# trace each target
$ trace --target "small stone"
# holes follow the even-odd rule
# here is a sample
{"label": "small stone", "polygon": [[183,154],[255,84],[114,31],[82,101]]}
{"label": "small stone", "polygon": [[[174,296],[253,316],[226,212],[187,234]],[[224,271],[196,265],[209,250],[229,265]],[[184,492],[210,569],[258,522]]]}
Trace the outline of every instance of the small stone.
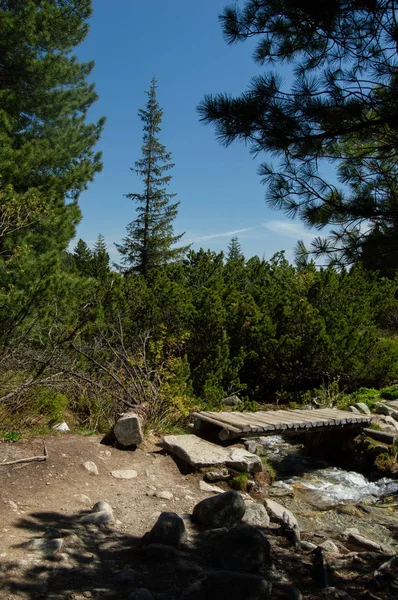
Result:
{"label": "small stone", "polygon": [[87,461],[83,463],[83,467],[91,474],[94,475],[99,475],[99,473],[97,465],[92,461]]}
{"label": "small stone", "polygon": [[14,502],[11,500],[6,501],[6,503],[11,510],[18,510],[18,505]]}
{"label": "small stone", "polygon": [[205,480],[209,482],[213,482],[229,480],[230,476],[228,469],[224,468],[221,469],[216,471],[207,471],[204,476]]}
{"label": "small stone", "polygon": [[356,414],[361,414],[361,411],[355,406],[351,405],[348,407],[348,411],[353,413]]}
{"label": "small stone", "polygon": [[136,571],[132,569],[126,569],[118,574],[113,580],[117,583],[129,584],[135,582],[139,573]]}
{"label": "small stone", "polygon": [[124,413],[115,424],[113,431],[117,441],[124,446],[140,445],[143,441],[142,424],[141,418],[136,413]]}
{"label": "small stone", "polygon": [[111,513],[112,513],[112,509],[110,505],[107,503],[103,501],[97,501],[99,502],[95,503],[92,509],[92,513],[104,511]]}
{"label": "small stone", "polygon": [[216,493],[223,493],[224,491],[223,489],[217,486],[213,486],[201,480],[199,483],[199,487],[202,491]]}
{"label": "small stone", "polygon": [[323,542],[318,547],[322,549],[327,553],[335,554],[339,554],[340,553],[339,549],[335,543],[332,540],[328,539]]}
{"label": "small stone", "polygon": [[317,547],[316,545],[308,541],[301,541],[301,548],[306,551],[312,551],[316,549]]}
{"label": "small stone", "polygon": [[169,491],[163,490],[165,491],[156,491],[154,494],[154,496],[160,499],[167,500],[172,500],[173,498],[173,493]]}
{"label": "small stone", "polygon": [[70,429],[66,422],[64,420],[64,422],[57,424],[52,427],[53,430],[57,431],[66,432],[70,431]]}
{"label": "small stone", "polygon": [[246,510],[241,522],[248,525],[264,527],[268,527],[270,523],[270,519],[268,514],[265,508],[262,504],[258,503],[250,503],[246,505]]}
{"label": "small stone", "polygon": [[114,478],[121,479],[132,479],[137,477],[137,471],[130,469],[127,469],[123,470],[116,470],[111,472],[111,474]]}
{"label": "small stone", "polygon": [[162,512],[150,532],[144,535],[145,544],[161,544],[167,546],[179,546],[186,538],[186,531],[184,521],[180,516],[173,512]]}
{"label": "small stone", "polygon": [[246,450],[250,452],[250,453],[257,454],[257,444],[255,441],[251,440],[246,440],[244,443]]}
{"label": "small stone", "polygon": [[92,501],[87,495],[83,494],[74,494],[74,497],[82,504],[91,504],[92,502]]}
{"label": "small stone", "polygon": [[87,514],[80,518],[80,523],[88,525],[92,524],[95,525],[108,525],[113,523],[114,519],[113,514],[107,511],[99,511],[99,512]]}
{"label": "small stone", "polygon": [[241,495],[235,491],[229,491],[203,500],[196,505],[193,510],[193,520],[209,528],[232,527],[240,522],[246,511],[246,505]]}

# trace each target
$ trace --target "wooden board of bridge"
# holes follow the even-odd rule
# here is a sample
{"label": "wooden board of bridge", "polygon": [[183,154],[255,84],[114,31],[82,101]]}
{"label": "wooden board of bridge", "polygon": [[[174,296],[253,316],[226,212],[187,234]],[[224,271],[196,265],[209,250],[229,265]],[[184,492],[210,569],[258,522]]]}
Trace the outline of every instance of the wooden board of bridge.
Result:
{"label": "wooden board of bridge", "polygon": [[334,409],[300,410],[276,410],[251,412],[209,412],[203,411],[193,414],[195,431],[199,431],[204,426],[214,426],[220,428],[219,439],[224,440],[242,437],[253,437],[280,434],[289,434],[358,427],[358,428],[367,427],[372,421],[372,416]]}

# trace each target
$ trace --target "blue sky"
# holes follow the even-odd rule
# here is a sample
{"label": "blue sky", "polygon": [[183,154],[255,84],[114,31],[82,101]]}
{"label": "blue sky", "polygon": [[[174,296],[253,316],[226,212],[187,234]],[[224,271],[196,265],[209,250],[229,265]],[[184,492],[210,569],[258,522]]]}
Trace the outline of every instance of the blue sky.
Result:
{"label": "blue sky", "polygon": [[103,154],[104,169],[79,199],[83,218],[76,234],[92,246],[100,232],[104,235],[113,261],[118,262],[119,256],[113,245],[124,237],[126,225],[135,218],[134,203],[123,194],[142,191],[142,184],[130,168],[141,155],[142,125],[137,113],[146,103],[146,93],[153,75],[158,79],[158,100],[164,112],[160,140],[172,154],[174,165],[169,191],[177,194],[180,205],[174,233],[186,232],[184,243],[192,243],[195,250],[201,247],[218,251],[226,249],[232,236],[237,235],[246,257],[257,255],[269,258],[278,250],[286,250],[289,259],[297,239],[310,240],[314,236],[297,221],[287,220],[282,213],[268,208],[265,202],[266,189],[261,184],[256,168],[265,156],[253,158],[243,144],[236,143],[226,149],[217,142],[213,129],[200,123],[195,109],[205,93],[224,92],[238,94],[246,89],[251,78],[263,71],[252,59],[253,44],[247,43],[229,46],[224,41],[218,17],[228,0],[206,0],[202,2],[188,2],[184,0],[154,0],[147,2],[128,0],[93,0],[94,15],[90,23],[90,34],[76,52],[80,60],[95,60],[93,77],[100,99],[90,111],[91,121],[103,115],[108,119],[99,146]]}

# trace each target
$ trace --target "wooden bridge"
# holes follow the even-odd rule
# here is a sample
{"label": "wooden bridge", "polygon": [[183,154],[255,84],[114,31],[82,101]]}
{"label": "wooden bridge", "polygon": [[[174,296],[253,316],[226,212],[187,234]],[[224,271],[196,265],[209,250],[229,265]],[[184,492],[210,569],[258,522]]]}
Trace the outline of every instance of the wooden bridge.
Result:
{"label": "wooden bridge", "polygon": [[251,412],[208,412],[204,411],[193,414],[194,422],[194,429],[199,432],[202,428],[211,426],[219,428],[219,438],[224,441],[228,439],[254,437],[281,434],[287,434],[308,433],[325,430],[355,428],[363,428],[369,426],[372,420],[372,416],[334,409],[317,409],[313,410],[276,410]]}

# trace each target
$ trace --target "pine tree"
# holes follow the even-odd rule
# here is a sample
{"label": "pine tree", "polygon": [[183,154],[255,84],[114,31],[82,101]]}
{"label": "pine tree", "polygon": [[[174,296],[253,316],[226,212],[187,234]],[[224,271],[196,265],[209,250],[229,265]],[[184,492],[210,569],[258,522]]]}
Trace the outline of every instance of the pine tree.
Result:
{"label": "pine tree", "polygon": [[[21,336],[27,344],[29,336],[35,337],[38,328],[47,326],[54,313],[65,321],[76,316],[70,308],[75,297],[79,297],[76,286],[84,286],[82,279],[65,272],[65,253],[81,216],[77,201],[80,193],[102,167],[100,153],[94,150],[102,129],[104,119],[92,124],[87,121],[88,111],[97,98],[93,83],[87,81],[93,68],[93,62],[80,63],[73,54],[73,49],[84,40],[88,31],[88,20],[91,15],[91,0],[0,0],[0,148],[0,222],[4,222],[4,215],[10,226],[0,236],[0,294],[12,298],[8,303],[0,302],[0,328],[3,346],[9,345],[11,339]],[[24,327],[28,333],[26,338],[21,333]],[[68,288],[73,298],[67,297]],[[66,312],[62,314],[61,303]]]}
{"label": "pine tree", "polygon": [[95,244],[94,249],[92,255],[92,272],[93,276],[99,279],[104,279],[109,272],[109,266],[110,260],[104,236],[101,234],[99,234]]}
{"label": "pine tree", "polygon": [[[279,159],[277,164],[264,163],[260,168],[260,174],[268,187],[267,199],[271,206],[284,210],[288,217],[298,215],[306,224],[321,229],[329,224],[336,229],[330,239],[316,238],[311,249],[316,253],[340,258],[347,262],[361,260],[368,236],[373,252],[380,252],[377,263],[384,263],[388,252],[390,261],[398,268],[396,245],[391,242],[396,231],[398,198],[395,185],[398,156],[397,86],[398,82],[396,66],[398,30],[394,5],[387,1],[359,3],[355,0],[307,0],[246,0],[239,5],[225,8],[220,18],[226,39],[229,44],[257,37],[258,42],[253,56],[258,64],[269,66],[292,63],[294,78],[291,89],[287,89],[278,73],[270,70],[253,79],[248,90],[238,97],[221,94],[205,97],[198,109],[202,120],[215,125],[218,137],[226,146],[236,139],[245,140],[256,155],[261,152],[271,153]],[[325,163],[335,166],[335,173],[325,179]],[[382,237],[388,238],[383,248]]]}
{"label": "pine tree", "polygon": [[237,236],[236,235],[232,237],[230,242],[228,246],[227,260],[228,262],[233,261],[245,259],[241,249],[241,245],[240,244]]}
{"label": "pine tree", "polygon": [[73,257],[74,263],[77,269],[82,275],[89,276],[91,273],[91,265],[93,257],[92,252],[85,241],[81,239],[79,239],[74,249],[73,253]]}
{"label": "pine tree", "polygon": [[125,196],[137,202],[137,218],[126,227],[127,235],[123,240],[122,244],[116,246],[122,257],[122,262],[126,267],[127,272],[133,271],[147,278],[153,269],[182,258],[189,247],[174,247],[184,234],[174,235],[173,222],[177,215],[179,202],[171,203],[176,194],[167,193],[166,189],[171,179],[170,170],[174,165],[171,161],[171,155],[160,141],[158,135],[161,129],[162,116],[163,112],[158,103],[156,95],[157,81],[153,77],[148,93],[148,100],[145,109],[139,109],[139,115],[143,123],[143,135],[142,158],[135,162],[135,168],[132,168],[143,182],[144,188],[143,193],[130,193]]}

